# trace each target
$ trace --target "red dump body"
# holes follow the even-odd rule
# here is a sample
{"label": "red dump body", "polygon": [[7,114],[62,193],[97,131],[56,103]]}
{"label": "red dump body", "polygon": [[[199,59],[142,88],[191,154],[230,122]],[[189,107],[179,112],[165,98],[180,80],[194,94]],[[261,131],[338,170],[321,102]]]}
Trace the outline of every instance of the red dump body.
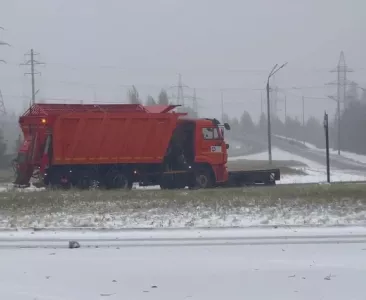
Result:
{"label": "red dump body", "polygon": [[[19,184],[27,184],[36,168],[40,168],[41,173],[49,163],[58,164],[126,163],[131,162],[161,162],[165,150],[177,121],[178,117],[185,114],[168,113],[177,106],[172,105],[162,106],[145,106],[137,104],[100,104],[96,105],[90,104],[34,104],[19,118],[19,123],[24,135],[24,142],[19,151],[17,162],[17,178],[15,182]],[[47,138],[51,133],[53,140],[52,144],[53,149],[52,162],[48,159],[48,154],[44,152]],[[123,158],[119,153],[123,153]]]}
{"label": "red dump body", "polygon": [[104,164],[127,163],[161,163],[164,156],[173,132],[176,127],[178,118],[181,114],[171,113],[122,112],[105,113],[101,112],[92,112],[88,113],[75,113],[59,116],[53,126],[53,164]]}

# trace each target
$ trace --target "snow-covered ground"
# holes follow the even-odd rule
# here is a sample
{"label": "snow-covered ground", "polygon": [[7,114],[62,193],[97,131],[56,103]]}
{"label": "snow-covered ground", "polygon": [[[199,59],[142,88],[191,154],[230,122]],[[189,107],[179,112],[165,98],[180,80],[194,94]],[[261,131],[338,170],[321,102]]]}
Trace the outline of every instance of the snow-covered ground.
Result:
{"label": "snow-covered ground", "polygon": [[[99,236],[95,233],[55,233],[45,234],[38,231],[31,235],[20,233],[0,234],[0,298],[16,300],[46,300],[155,299],[159,300],[170,299],[259,299],[321,299],[325,300],[350,299],[365,299],[364,280],[366,269],[366,230],[361,228],[314,229],[277,229],[260,230],[237,230],[207,231],[203,230],[113,233],[105,233]],[[77,239],[82,247],[78,249],[66,249],[69,239]],[[32,248],[37,242],[43,247],[48,243],[49,248]]]}
{"label": "snow-covered ground", "polygon": [[[233,193],[229,190],[212,202],[213,196],[200,196],[199,191],[178,191],[168,195],[171,204],[160,206],[160,202],[151,207],[146,205],[150,200],[137,196],[143,192],[135,191],[136,199],[130,201],[130,206],[124,206],[116,195],[110,197],[100,192],[103,199],[87,201],[77,192],[59,192],[55,195],[58,205],[62,204],[62,199],[71,199],[68,204],[61,207],[53,207],[52,202],[48,207],[36,206],[22,210],[15,207],[0,211],[0,228],[70,228],[74,227],[113,228],[165,228],[210,227],[246,227],[276,225],[299,226],[359,225],[366,225],[366,204],[356,199],[336,199],[331,203],[311,199],[307,202],[296,196],[292,200],[272,198],[269,188],[269,194],[263,194],[260,200],[247,195],[244,188],[242,193]],[[303,171],[308,175],[282,175],[279,184],[290,183],[321,183],[326,181],[326,172],[323,166],[293,154],[274,148],[273,153],[273,160],[295,160],[307,166],[293,167]],[[332,170],[331,181],[366,181],[366,175],[354,174],[355,171],[339,170]],[[267,152],[238,157],[230,157],[232,161],[243,159],[254,160],[267,160]],[[24,193],[43,190],[33,187],[26,189],[18,189]],[[152,201],[160,200],[159,195],[153,195]],[[5,185],[1,189],[5,192],[10,186]],[[158,187],[149,187],[156,190]],[[211,197],[205,202],[206,197]]]}
{"label": "snow-covered ground", "polygon": [[[361,163],[366,164],[366,155],[362,155],[342,150],[341,152],[341,156],[343,156],[345,158]],[[279,137],[279,138],[304,144],[306,147],[312,150],[319,151],[325,153],[325,148],[323,149],[319,148],[312,144],[307,142],[303,142],[295,139],[283,136],[277,135],[275,136]],[[337,155],[338,155],[338,151],[333,149],[330,149],[330,154]]]}
{"label": "snow-covered ground", "polygon": [[[299,175],[295,174],[287,175],[281,175],[281,179],[276,184],[301,183],[317,183],[326,182],[326,168],[322,165],[315,162],[302,157],[283,150],[276,148],[272,148],[272,159],[279,161],[290,161],[290,160],[302,163],[307,166],[302,167],[298,167],[294,166],[293,169],[304,171],[308,175]],[[366,181],[366,174],[364,175],[359,172],[351,170],[342,170],[332,169],[331,174],[331,182]],[[243,159],[250,160],[268,160],[268,153],[269,152],[265,151],[260,153],[248,155],[246,156],[230,157],[228,161],[234,161]]]}
{"label": "snow-covered ground", "polygon": [[25,209],[0,211],[0,228],[12,229],[17,228],[101,228],[111,229],[132,228],[190,228],[207,227],[214,228],[279,226],[326,226],[339,225],[346,226],[353,225],[366,226],[366,202],[351,198],[329,200],[322,201],[321,195],[318,199],[301,199],[296,196],[292,199],[283,200],[264,195],[262,199],[245,196],[245,188],[242,196],[227,194],[222,200],[212,201],[204,196],[200,201],[189,193],[185,195],[177,195],[178,199],[172,194],[169,206],[152,199],[155,203],[153,208],[148,204],[149,200],[132,199],[128,204],[123,205],[123,199],[102,200],[98,202],[92,201],[80,201],[76,195],[69,194],[61,195],[72,200],[60,207],[52,205],[36,206]]}

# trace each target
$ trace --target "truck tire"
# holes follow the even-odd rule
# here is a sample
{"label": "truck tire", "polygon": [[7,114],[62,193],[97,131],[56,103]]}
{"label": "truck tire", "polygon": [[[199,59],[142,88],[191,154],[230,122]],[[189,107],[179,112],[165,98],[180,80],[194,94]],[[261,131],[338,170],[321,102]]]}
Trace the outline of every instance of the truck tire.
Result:
{"label": "truck tire", "polygon": [[196,172],[195,177],[195,184],[194,188],[199,189],[203,189],[212,188],[214,184],[213,181],[211,174],[206,170],[200,170]]}
{"label": "truck tire", "polygon": [[86,176],[82,176],[79,180],[77,185],[79,189],[89,189],[89,188],[91,184],[90,178]]}
{"label": "truck tire", "polygon": [[121,189],[128,190],[132,189],[133,182],[132,184],[132,182],[126,175],[121,172],[115,172],[112,174],[110,174],[110,176],[108,184],[108,188],[113,189]]}

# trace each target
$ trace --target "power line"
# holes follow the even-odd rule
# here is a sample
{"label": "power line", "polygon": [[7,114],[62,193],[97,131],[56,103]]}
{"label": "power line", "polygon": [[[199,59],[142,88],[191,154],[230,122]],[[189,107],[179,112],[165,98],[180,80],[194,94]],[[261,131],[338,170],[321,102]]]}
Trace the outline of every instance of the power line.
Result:
{"label": "power line", "polygon": [[175,86],[171,86],[168,88],[177,88],[177,93],[176,97],[175,95],[171,98],[175,98],[177,101],[177,105],[181,105],[184,106],[184,101],[186,97],[184,93],[184,88],[188,88],[190,87],[184,84],[183,84],[182,80],[182,76],[179,72],[178,77],[178,84]]}
{"label": "power line", "polygon": [[33,49],[31,49],[29,53],[25,54],[26,58],[28,56],[30,56],[30,59],[21,64],[22,65],[30,66],[31,68],[30,72],[24,74],[27,75],[31,75],[31,79],[32,95],[32,104],[35,104],[35,97],[39,90],[35,91],[35,75],[37,74],[41,75],[41,72],[36,71],[35,68],[36,65],[43,65],[45,64],[35,59],[36,58],[34,57],[39,55],[39,53],[35,53]]}
{"label": "power line", "polygon": [[[348,105],[346,102],[346,87],[348,83],[350,83],[347,79],[347,72],[353,72],[353,70],[348,68],[348,66],[346,65],[344,53],[345,52],[341,51],[337,67],[329,72],[337,72],[337,81],[328,83],[328,85],[337,85],[337,98],[336,96],[337,106],[337,137],[338,141],[337,145],[338,151],[338,155],[340,155],[341,145],[341,103],[343,103],[345,109]],[[336,98],[333,95],[328,97],[332,99]]]}
{"label": "power line", "polygon": [[[215,71],[219,72],[244,73],[265,73],[269,70],[258,68],[249,69],[243,68],[223,68],[219,67],[207,68],[199,68],[195,67],[189,68],[183,68],[179,67],[175,68],[155,67],[134,67],[130,68],[125,66],[107,65],[81,64],[74,64],[58,62],[49,62],[48,60],[47,64],[48,66],[61,67],[74,70],[87,69],[93,68],[96,69],[103,69],[120,70],[128,72],[135,71],[133,70],[144,72],[150,70],[154,72],[160,70],[172,72],[176,72],[179,70],[188,72],[191,71],[198,72],[202,71],[206,71],[211,73]],[[297,71],[302,73],[307,72],[325,72],[323,73],[329,72],[329,68],[326,67],[322,68],[317,68],[289,67],[288,70],[291,71]],[[366,71],[366,66],[353,69],[356,71]],[[9,64],[18,65],[18,62],[9,62]]]}
{"label": "power line", "polygon": [[[6,115],[6,109],[2,93],[1,88],[0,91],[0,113],[2,117]],[[0,41],[0,46],[7,46],[11,47],[12,46],[8,43],[3,41]],[[1,59],[0,62],[4,63],[5,65],[7,62],[5,60]],[[1,30],[4,30],[4,28],[2,27],[0,27]],[[3,122],[3,117],[2,120]]]}

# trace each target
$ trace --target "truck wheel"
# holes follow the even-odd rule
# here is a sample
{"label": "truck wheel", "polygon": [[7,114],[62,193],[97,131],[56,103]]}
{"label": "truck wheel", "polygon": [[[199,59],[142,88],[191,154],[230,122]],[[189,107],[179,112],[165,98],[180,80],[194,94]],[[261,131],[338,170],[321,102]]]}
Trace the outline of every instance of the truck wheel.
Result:
{"label": "truck wheel", "polygon": [[213,187],[213,183],[211,175],[209,172],[202,170],[203,171],[198,171],[196,174],[196,180],[195,184],[196,184],[195,188],[202,189],[210,188]]}
{"label": "truck wheel", "polygon": [[80,178],[78,182],[78,188],[83,189],[89,189],[90,185],[90,181],[89,177],[84,176]]}
{"label": "truck wheel", "polygon": [[112,179],[110,187],[112,188],[119,189],[123,189],[128,190],[132,188],[132,181],[129,180],[127,176],[122,173],[116,173],[112,175]]}
{"label": "truck wheel", "polygon": [[270,186],[275,186],[276,185],[276,181],[267,181],[265,184],[265,185]]}

